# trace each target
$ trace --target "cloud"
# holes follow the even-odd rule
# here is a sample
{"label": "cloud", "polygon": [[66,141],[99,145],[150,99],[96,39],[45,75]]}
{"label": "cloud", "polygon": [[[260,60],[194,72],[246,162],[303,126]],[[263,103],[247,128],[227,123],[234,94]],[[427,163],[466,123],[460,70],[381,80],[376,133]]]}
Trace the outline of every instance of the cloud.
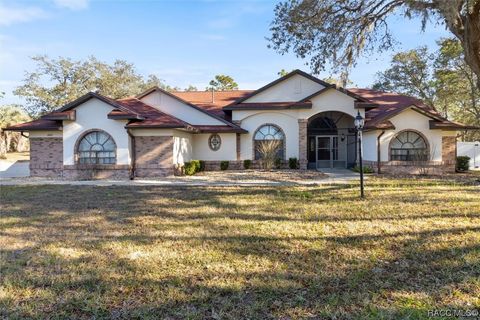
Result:
{"label": "cloud", "polygon": [[71,10],[80,10],[85,9],[87,8],[89,4],[89,0],[54,0],[54,2],[58,7],[62,7],[67,8]]}
{"label": "cloud", "polygon": [[27,22],[47,17],[47,13],[43,10],[37,7],[8,7],[1,3],[0,4],[0,26],[8,26],[17,23]]}

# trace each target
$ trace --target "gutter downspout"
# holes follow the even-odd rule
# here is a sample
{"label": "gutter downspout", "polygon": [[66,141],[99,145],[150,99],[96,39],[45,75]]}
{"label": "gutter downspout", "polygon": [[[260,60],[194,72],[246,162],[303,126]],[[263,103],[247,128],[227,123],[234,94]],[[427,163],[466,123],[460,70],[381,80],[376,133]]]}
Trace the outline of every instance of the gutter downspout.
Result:
{"label": "gutter downspout", "polygon": [[386,130],[382,130],[382,131],[377,137],[377,173],[380,174],[381,172],[381,149],[380,138],[384,135],[385,131]]}
{"label": "gutter downspout", "polygon": [[20,133],[22,137],[24,137],[28,139],[29,139],[29,136],[26,136],[24,133],[24,131],[21,131]]}
{"label": "gutter downspout", "polygon": [[135,149],[136,151],[135,142],[135,138],[132,134],[130,130],[131,129],[127,129],[127,133],[131,140],[131,157],[130,176],[130,180],[134,180],[135,176],[136,164],[136,154]]}

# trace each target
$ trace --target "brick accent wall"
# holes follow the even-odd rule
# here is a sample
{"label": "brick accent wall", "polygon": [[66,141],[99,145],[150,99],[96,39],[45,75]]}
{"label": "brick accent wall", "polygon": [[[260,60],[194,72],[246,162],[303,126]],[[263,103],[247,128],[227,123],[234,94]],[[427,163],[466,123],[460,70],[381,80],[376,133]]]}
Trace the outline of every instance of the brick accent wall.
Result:
{"label": "brick accent wall", "polygon": [[61,137],[48,137],[44,138],[30,138],[30,175],[34,177],[61,177],[63,169],[63,142]]}
{"label": "brick accent wall", "polygon": [[455,172],[456,166],[456,160],[457,152],[456,145],[457,141],[456,140],[456,136],[443,136],[442,139],[442,159],[444,167],[447,172]]}
{"label": "brick accent wall", "polygon": [[308,162],[307,145],[307,130],[308,120],[306,119],[298,119],[299,131],[299,161],[300,169],[304,170],[307,169]]}
{"label": "brick accent wall", "polygon": [[173,156],[173,149],[174,141],[172,136],[135,136],[135,146],[136,164],[135,175],[138,177],[151,177],[172,175],[174,173]]}
{"label": "brick accent wall", "polygon": [[[241,135],[242,134],[238,133],[236,135],[236,160],[239,161],[241,157]],[[241,121],[235,120],[234,119],[233,123],[239,126],[241,126]]]}
{"label": "brick accent wall", "polygon": [[76,164],[74,165],[68,165],[64,166],[63,173],[63,178],[70,180],[90,180],[101,179],[124,180],[129,179],[130,175],[129,172],[129,165],[106,165],[94,164],[96,165],[88,164]]}

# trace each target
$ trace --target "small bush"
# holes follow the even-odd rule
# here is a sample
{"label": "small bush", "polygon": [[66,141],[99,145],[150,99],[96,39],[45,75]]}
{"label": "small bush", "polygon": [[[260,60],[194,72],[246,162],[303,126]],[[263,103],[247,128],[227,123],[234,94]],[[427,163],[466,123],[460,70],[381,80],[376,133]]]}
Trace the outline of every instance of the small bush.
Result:
{"label": "small bush", "polygon": [[289,168],[292,169],[298,169],[299,167],[299,162],[297,158],[296,157],[292,157],[290,158],[289,159]]}
{"label": "small bush", "polygon": [[[363,166],[363,173],[368,173],[366,174],[374,173],[374,171],[372,167],[370,166]],[[360,166],[356,165],[352,168],[352,171],[356,172],[360,172]]]}
{"label": "small bush", "polygon": [[243,163],[244,169],[250,169],[252,162],[252,160],[246,159],[248,160],[244,160]]}
{"label": "small bush", "polygon": [[184,165],[184,173],[187,175],[194,175],[196,172],[196,166],[194,162],[192,161],[188,162],[185,162]]}
{"label": "small bush", "polygon": [[458,156],[456,159],[456,165],[457,171],[468,171],[469,169],[469,165],[470,157],[466,156]]}
{"label": "small bush", "polygon": [[275,167],[276,169],[280,169],[282,166],[282,160],[280,158],[276,158],[274,164],[275,162]]}
{"label": "small bush", "polygon": [[205,161],[201,160],[199,160],[199,165],[200,163],[199,170],[201,172],[205,171]]}
{"label": "small bush", "polygon": [[220,165],[220,169],[223,170],[227,170],[229,166],[229,161],[221,161]]}
{"label": "small bush", "polygon": [[190,162],[194,165],[195,169],[195,173],[200,171],[201,167],[201,165],[200,160],[191,160]]}

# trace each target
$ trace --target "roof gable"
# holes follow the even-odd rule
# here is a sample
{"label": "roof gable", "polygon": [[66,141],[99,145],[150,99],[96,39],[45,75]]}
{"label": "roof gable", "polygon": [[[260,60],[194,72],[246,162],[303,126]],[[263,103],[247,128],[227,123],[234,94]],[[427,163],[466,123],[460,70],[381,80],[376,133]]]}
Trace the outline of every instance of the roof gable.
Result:
{"label": "roof gable", "polygon": [[[174,94],[160,88],[156,86],[156,87],[151,88],[137,96],[136,98],[143,101],[149,96],[156,93],[161,95],[165,95],[171,99],[188,107],[205,115],[211,119],[212,123],[203,123],[206,125],[215,125],[220,124],[217,122],[231,126],[235,126],[230,122],[224,119],[218,115],[207,111],[205,109],[187,101]],[[155,104],[150,104],[154,107],[159,108],[162,106],[160,105],[156,106]],[[180,118],[180,114],[177,114],[177,117]],[[172,113],[171,111],[166,113]]]}
{"label": "roof gable", "polygon": [[[290,102],[299,101],[305,97],[313,93],[331,85],[326,82],[297,69],[284,76],[279,78],[241,98],[236,101],[231,105],[246,102],[250,103],[269,102]],[[274,87],[278,87],[283,84],[285,88],[280,88],[278,94],[273,93]],[[286,86],[287,82],[290,86]],[[294,92],[286,92],[290,90]]]}

